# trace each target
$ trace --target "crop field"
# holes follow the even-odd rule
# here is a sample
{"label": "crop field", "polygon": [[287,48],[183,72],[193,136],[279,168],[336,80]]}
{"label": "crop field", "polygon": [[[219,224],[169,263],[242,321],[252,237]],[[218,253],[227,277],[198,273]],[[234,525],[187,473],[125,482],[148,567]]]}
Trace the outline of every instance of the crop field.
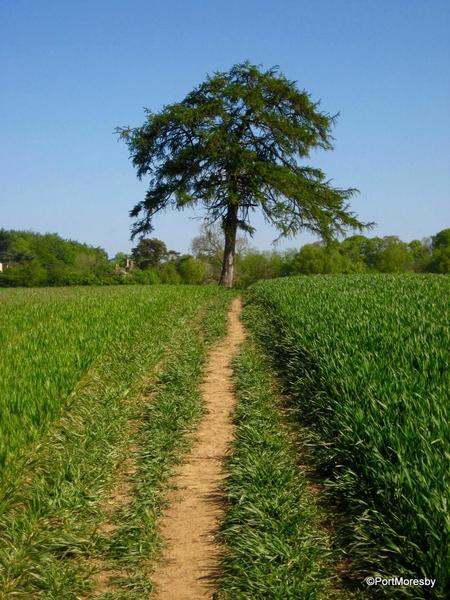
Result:
{"label": "crop field", "polygon": [[0,380],[0,467],[5,465],[7,458],[35,439],[48,423],[59,414],[63,405],[92,365],[121,344],[152,331],[154,339],[153,349],[156,359],[170,338],[173,324],[213,295],[212,288],[153,288],[151,295],[145,288],[135,287],[129,290],[114,287],[91,289],[86,288],[68,288],[36,290],[7,290],[1,292],[2,312],[2,327],[0,331],[0,350],[2,358],[2,376]]}
{"label": "crop field", "polygon": [[[92,558],[127,562],[128,567],[138,562],[140,552],[150,554],[156,547],[153,522],[156,509],[149,510],[149,503],[158,503],[156,491],[183,444],[181,437],[202,414],[197,389],[207,344],[222,334],[230,296],[215,287],[173,286],[128,286],[105,288],[14,289],[1,291],[2,319],[0,346],[2,361],[0,385],[0,590],[8,597],[34,597],[72,598],[86,586]],[[129,453],[130,443],[140,447],[140,453],[156,453],[157,458],[143,469],[136,485],[144,488],[123,523],[123,531],[119,538],[123,553],[117,551],[117,540],[106,543],[98,533],[99,523],[106,518],[101,501],[113,492],[121,465]],[[146,401],[157,377],[163,377],[155,404]],[[136,566],[136,597],[140,597],[139,576]]]}
{"label": "crop field", "polygon": [[[450,524],[448,506],[450,494],[449,465],[450,379],[449,360],[450,338],[450,278],[445,276],[387,275],[374,276],[352,275],[293,278],[258,283],[247,291],[245,321],[274,357],[301,424],[308,433],[314,461],[335,497],[343,500],[350,521],[341,533],[347,537],[349,558],[366,567],[368,573],[436,577],[435,597],[445,597],[448,590]],[[408,592],[391,588],[390,595]]]}
{"label": "crop field", "polygon": [[[195,599],[210,592],[213,581],[215,597],[225,599],[367,600],[371,598],[447,598],[449,589],[450,399],[450,277],[434,275],[332,275],[286,278],[256,283],[244,292],[244,309],[235,292],[212,286],[116,286],[0,290],[3,323],[0,329],[0,598],[140,600],[184,598]],[[368,575],[434,578],[434,590],[417,587],[368,588],[362,581]],[[178,548],[171,547],[175,523]]]}

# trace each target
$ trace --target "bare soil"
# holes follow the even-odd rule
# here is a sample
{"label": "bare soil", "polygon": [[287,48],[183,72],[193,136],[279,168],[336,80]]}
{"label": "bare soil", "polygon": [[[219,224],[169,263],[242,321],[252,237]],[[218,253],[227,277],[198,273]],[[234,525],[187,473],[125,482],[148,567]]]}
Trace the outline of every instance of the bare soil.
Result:
{"label": "bare soil", "polygon": [[224,464],[233,436],[232,414],[235,403],[231,362],[245,334],[240,320],[241,302],[237,298],[230,307],[227,337],[211,350],[201,391],[205,405],[205,415],[196,433],[194,445],[183,463],[177,467],[171,480],[172,490],[168,498],[168,507],[163,516],[161,524],[161,534],[163,542],[163,555],[153,575],[156,591],[155,596],[157,600],[200,600],[213,597],[221,557],[221,547],[217,540],[218,529],[224,515],[222,484],[224,477]]}

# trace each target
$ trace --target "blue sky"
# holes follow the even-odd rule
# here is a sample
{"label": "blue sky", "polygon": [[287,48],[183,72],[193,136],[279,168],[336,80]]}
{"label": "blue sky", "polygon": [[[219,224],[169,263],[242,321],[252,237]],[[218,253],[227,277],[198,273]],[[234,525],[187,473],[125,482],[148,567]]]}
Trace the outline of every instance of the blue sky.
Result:
{"label": "blue sky", "polygon": [[[0,0],[0,122],[2,142],[0,146],[0,227],[57,232],[62,236],[105,247],[110,254],[130,248],[128,211],[145,193],[145,183],[138,183],[123,143],[118,143],[112,131],[119,125],[140,125],[144,120],[143,106],[156,110],[164,104],[179,100],[209,72],[228,69],[232,64],[246,60],[269,67],[275,65],[319,100],[324,111],[341,114],[334,132],[336,140],[334,152],[313,154],[310,163],[322,167],[337,186],[358,187],[361,193],[351,205],[363,220],[377,221],[378,226],[370,235],[397,235],[407,241],[428,236],[450,225],[450,2],[444,0],[184,0]],[[155,219],[155,234],[175,250],[186,251],[198,229],[200,213],[167,213]],[[267,249],[277,233],[255,218],[258,231],[252,244]],[[298,246],[313,239],[306,233],[280,244],[280,248]]]}

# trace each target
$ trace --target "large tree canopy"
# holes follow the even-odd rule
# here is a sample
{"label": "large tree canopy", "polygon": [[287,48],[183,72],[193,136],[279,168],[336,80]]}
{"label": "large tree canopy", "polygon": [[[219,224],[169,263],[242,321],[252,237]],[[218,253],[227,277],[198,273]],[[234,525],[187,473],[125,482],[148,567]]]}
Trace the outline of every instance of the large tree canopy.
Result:
{"label": "large tree canopy", "polygon": [[146,269],[150,267],[157,267],[163,260],[167,258],[168,250],[164,242],[155,238],[150,239],[141,239],[136,247],[132,249],[132,255],[135,260],[138,267],[142,269]]}
{"label": "large tree canopy", "polygon": [[276,227],[282,236],[293,235],[306,228],[327,240],[349,228],[358,229],[365,227],[349,209],[348,202],[356,190],[334,188],[320,169],[304,164],[312,148],[332,149],[331,130],[335,117],[319,111],[318,104],[313,102],[307,92],[301,91],[275,68],[264,71],[248,63],[235,65],[230,71],[210,76],[180,102],[165,106],[158,114],[146,109],[146,122],[139,128],[119,128],[118,132],[128,145],[131,157],[139,178],[150,175],[150,185],[144,198],[129,213],[136,218],[132,235],[143,234],[152,230],[152,220],[155,214],[168,207],[179,209],[200,204],[205,210],[209,223],[220,222],[226,235],[221,280],[222,285],[232,286],[234,277],[234,258],[237,227],[252,234],[250,214],[259,208],[267,221]]}

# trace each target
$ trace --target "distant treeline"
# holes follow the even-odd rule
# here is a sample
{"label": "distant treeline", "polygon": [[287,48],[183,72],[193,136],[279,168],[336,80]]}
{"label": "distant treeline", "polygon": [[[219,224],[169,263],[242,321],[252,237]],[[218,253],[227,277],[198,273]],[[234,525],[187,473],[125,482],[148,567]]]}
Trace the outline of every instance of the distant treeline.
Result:
{"label": "distant treeline", "polygon": [[[223,248],[220,230],[204,227],[192,244],[192,254],[181,255],[168,249],[162,241],[154,238],[141,240],[129,256],[119,252],[111,261],[104,249],[64,239],[55,234],[41,234],[25,231],[0,230],[0,287],[31,286],[96,285],[147,283],[193,284],[212,283],[219,279]],[[369,238],[361,235],[352,236],[340,242],[306,244],[298,250],[260,252],[249,247],[244,239],[238,240],[238,254],[236,260],[236,283],[238,287],[246,287],[257,280],[296,275],[378,272],[417,272],[450,273],[450,227],[429,238],[405,243],[395,236]]]}
{"label": "distant treeline", "polygon": [[[56,234],[42,234],[26,231],[2,230],[0,232],[0,287],[88,285],[139,284],[168,283],[203,283],[205,271],[202,261],[197,261],[190,255],[182,256],[175,252],[168,252],[164,243],[158,240],[142,240],[129,258],[123,253],[119,253],[110,261],[104,249],[64,239]],[[139,254],[140,249],[148,250],[145,243],[151,241],[158,248],[162,247],[163,251],[155,256],[155,248],[151,247],[150,258]]]}
{"label": "distant treeline", "polygon": [[9,231],[2,229],[0,233],[0,261],[3,271],[0,275],[0,285],[7,286],[50,286],[54,285],[91,284],[98,283],[110,269],[106,252],[102,249],[63,239],[55,234],[47,234],[43,235],[27,231]]}
{"label": "distant treeline", "polygon": [[352,236],[340,242],[336,241],[326,244],[319,242],[305,245],[298,250],[289,250],[285,252],[256,252],[251,250],[243,253],[238,259],[237,276],[241,287],[245,287],[257,280],[294,275],[353,273],[392,273],[413,272],[450,273],[450,228],[441,231],[433,237],[422,240],[414,240],[409,243],[405,243],[395,236],[369,238],[361,235]]}

